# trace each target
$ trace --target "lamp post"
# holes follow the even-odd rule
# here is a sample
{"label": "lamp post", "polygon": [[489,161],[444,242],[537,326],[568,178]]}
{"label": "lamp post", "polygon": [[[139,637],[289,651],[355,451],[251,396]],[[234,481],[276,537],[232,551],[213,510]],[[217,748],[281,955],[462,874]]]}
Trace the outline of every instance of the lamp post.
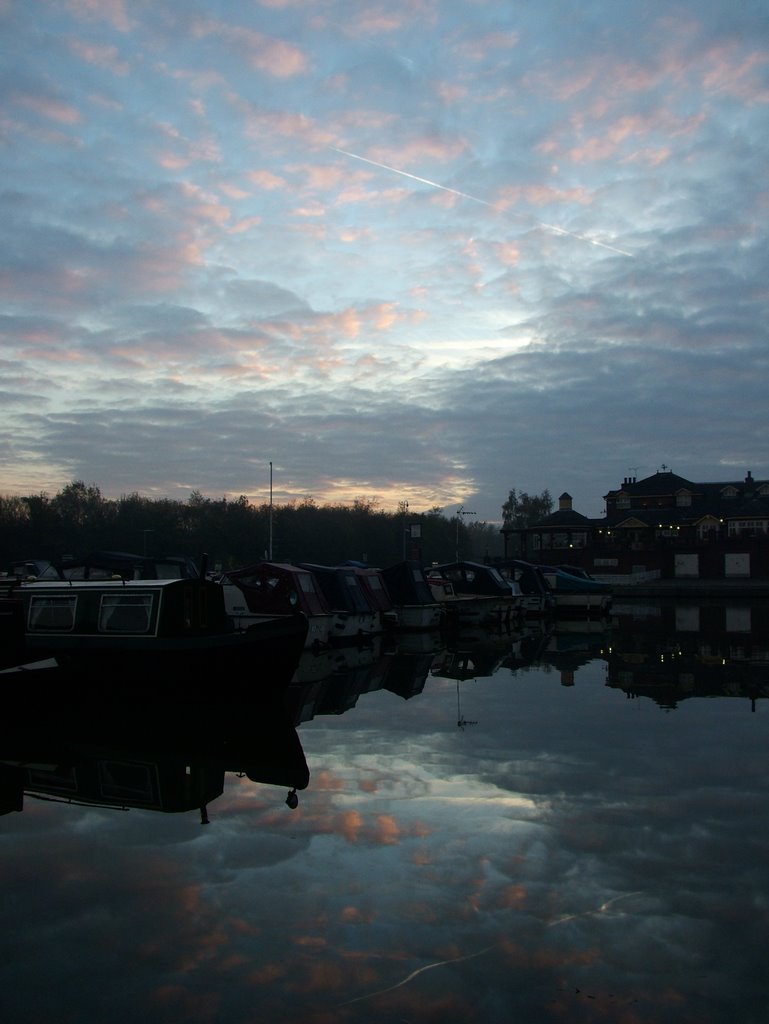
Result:
{"label": "lamp post", "polygon": [[456,537],[455,542],[455,561],[459,562],[460,547],[459,543],[460,527],[463,516],[476,515],[476,513],[472,511],[465,511],[463,506],[460,506],[457,512]]}
{"label": "lamp post", "polygon": [[269,528],[268,551],[268,561],[272,562],[273,556],[273,464],[271,460],[269,463],[269,485],[270,489],[269,494]]}

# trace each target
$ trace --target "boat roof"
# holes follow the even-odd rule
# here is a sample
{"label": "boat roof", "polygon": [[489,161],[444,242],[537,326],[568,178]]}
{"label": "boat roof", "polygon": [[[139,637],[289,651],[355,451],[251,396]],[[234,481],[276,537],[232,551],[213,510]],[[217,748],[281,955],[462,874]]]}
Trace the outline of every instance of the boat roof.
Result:
{"label": "boat roof", "polygon": [[101,580],[46,580],[22,581],[22,589],[36,592],[53,590],[60,591],[96,590],[111,589],[119,590],[130,589],[158,589],[201,581],[197,579],[147,579],[137,580],[133,579],[125,580],[119,577],[115,579]]}

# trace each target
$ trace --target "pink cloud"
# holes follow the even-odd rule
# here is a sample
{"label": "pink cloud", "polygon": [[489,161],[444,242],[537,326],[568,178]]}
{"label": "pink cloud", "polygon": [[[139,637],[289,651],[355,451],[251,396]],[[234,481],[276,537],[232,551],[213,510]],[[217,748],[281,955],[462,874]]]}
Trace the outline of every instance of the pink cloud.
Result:
{"label": "pink cloud", "polygon": [[568,158],[577,163],[594,162],[615,157],[622,144],[629,140],[634,142],[652,134],[662,134],[667,138],[679,137],[694,134],[705,120],[706,115],[702,112],[686,119],[676,117],[666,111],[646,116],[634,115],[625,115],[606,126],[600,134],[596,134],[568,151]]}
{"label": "pink cloud", "polygon": [[273,190],[287,187],[287,180],[268,171],[264,170],[248,172],[247,177],[256,187],[265,190]]}
{"label": "pink cloud", "polygon": [[81,121],[81,114],[76,108],[52,97],[25,93],[18,93],[12,98],[19,104],[49,119],[61,124],[74,124]]}
{"label": "pink cloud", "polygon": [[417,22],[423,30],[427,25],[434,23],[435,15],[435,0],[391,0],[385,3],[373,3],[358,6],[349,21],[348,32],[352,35],[375,35],[400,30],[403,26]]}
{"label": "pink cloud", "polygon": [[242,54],[251,67],[277,78],[287,78],[305,73],[308,68],[308,63],[304,54],[299,48],[284,41],[267,36],[243,26],[228,23],[214,19],[200,19],[193,24],[193,35],[200,37],[213,36],[221,39],[235,51]]}
{"label": "pink cloud", "polygon": [[519,36],[517,32],[511,31],[498,31],[487,33],[461,42],[456,48],[457,52],[467,59],[476,60],[482,60],[488,57],[490,51],[499,50],[509,51],[515,48],[519,42]]}
{"label": "pink cloud", "polygon": [[84,62],[109,71],[118,76],[125,76],[131,68],[127,61],[119,59],[119,52],[117,47],[109,45],[99,45],[92,43],[86,43],[80,40],[72,40],[69,45],[71,50]]}
{"label": "pink cloud", "polygon": [[82,20],[97,21],[107,21],[116,31],[127,32],[132,28],[132,23],[127,13],[124,0],[66,0],[66,6],[74,16]]}
{"label": "pink cloud", "polygon": [[460,156],[467,148],[466,141],[459,139],[451,140],[435,136],[424,136],[395,147],[376,147],[364,155],[371,159],[414,174],[420,174],[420,165],[429,160],[448,163]]}
{"label": "pink cloud", "polygon": [[251,193],[237,186],[226,182],[222,182],[217,186],[223,194],[234,200],[246,199]]}
{"label": "pink cloud", "polygon": [[301,114],[286,112],[268,112],[257,108],[231,93],[228,100],[241,111],[244,118],[246,134],[258,139],[260,145],[265,146],[270,135],[292,139],[299,139],[307,146],[327,147],[337,141],[332,130],[320,127],[311,119]]}
{"label": "pink cloud", "polygon": [[262,218],[258,216],[253,216],[237,220],[229,229],[229,233],[234,234],[240,234],[250,230],[258,226],[262,223]]}
{"label": "pink cloud", "polygon": [[707,91],[717,93],[726,93],[749,102],[769,103],[769,91],[760,78],[756,81],[750,80],[754,72],[763,70],[769,59],[766,54],[754,51],[746,55],[733,53],[733,48],[720,47],[711,49],[707,55],[711,67],[703,74],[702,83]]}
{"label": "pink cloud", "polygon": [[520,249],[515,245],[511,243],[505,244],[498,244],[493,247],[499,262],[506,266],[514,266],[518,264],[520,259]]}
{"label": "pink cloud", "polygon": [[524,203],[539,207],[554,203],[579,203],[586,206],[592,202],[592,195],[583,188],[563,189],[558,189],[542,185],[521,185],[505,187],[499,190],[498,197],[494,205],[503,210]]}
{"label": "pink cloud", "polygon": [[395,303],[382,303],[371,310],[373,317],[373,326],[375,330],[382,331],[387,330],[401,319],[397,312],[397,308]]}

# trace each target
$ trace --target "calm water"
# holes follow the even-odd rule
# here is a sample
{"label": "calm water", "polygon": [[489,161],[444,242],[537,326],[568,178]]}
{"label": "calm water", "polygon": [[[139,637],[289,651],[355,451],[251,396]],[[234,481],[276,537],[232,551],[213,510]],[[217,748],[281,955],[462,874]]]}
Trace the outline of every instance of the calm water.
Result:
{"label": "calm water", "polygon": [[[4,879],[0,1006],[5,1021],[312,1022],[668,1022],[764,1024],[769,1017],[766,959],[769,942],[769,638],[764,607],[617,605],[610,629],[574,625],[550,635],[470,636],[442,651],[424,639],[304,661],[290,696],[311,778],[295,810],[285,804],[287,789],[227,773],[223,794],[207,801],[207,826],[196,809],[181,813],[89,807],[25,797],[23,811],[0,817],[0,851]],[[262,752],[284,745],[274,728],[249,709],[238,725]],[[149,799],[146,777],[110,774],[114,790]],[[57,757],[40,748],[28,760],[42,764]]]}

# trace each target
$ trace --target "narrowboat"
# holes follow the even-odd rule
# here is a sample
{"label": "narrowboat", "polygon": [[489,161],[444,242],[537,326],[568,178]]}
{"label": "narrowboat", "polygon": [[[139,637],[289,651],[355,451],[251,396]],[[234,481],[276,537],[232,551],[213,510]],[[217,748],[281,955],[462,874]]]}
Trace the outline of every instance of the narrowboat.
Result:
{"label": "narrowboat", "polygon": [[226,612],[222,586],[203,577],[195,579],[32,582],[21,584],[26,647],[31,652],[44,651],[54,657],[58,667],[79,680],[160,680],[206,685],[225,678],[228,686],[248,686],[275,675],[290,677],[303,647],[308,627],[307,619],[300,614],[264,620],[239,630]]}

